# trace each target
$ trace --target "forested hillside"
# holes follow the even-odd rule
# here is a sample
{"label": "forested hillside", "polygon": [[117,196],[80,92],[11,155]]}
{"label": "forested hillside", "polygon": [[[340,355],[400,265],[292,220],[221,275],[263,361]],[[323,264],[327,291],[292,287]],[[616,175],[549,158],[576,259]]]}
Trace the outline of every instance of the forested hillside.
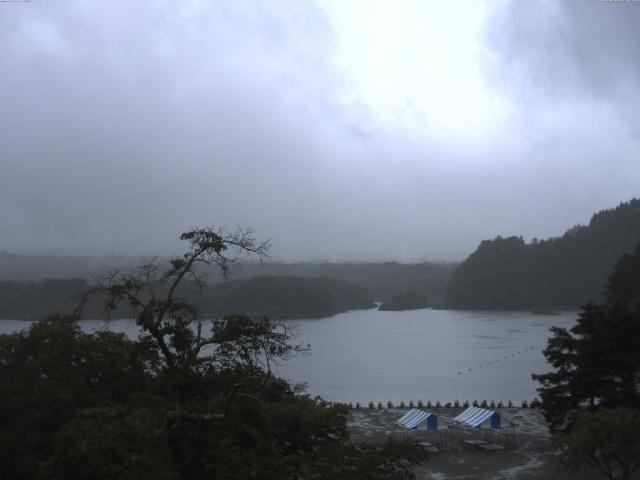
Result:
{"label": "forested hillside", "polygon": [[602,297],[607,278],[620,256],[633,252],[640,241],[640,199],[634,199],[611,209],[603,210],[593,215],[588,226],[577,226],[569,230],[561,237],[527,243],[520,237],[498,238],[483,241],[476,250],[454,271],[447,289],[447,302],[450,307],[492,309],[575,308],[590,300],[599,301]]}
{"label": "forested hillside", "polygon": [[219,283],[206,291],[206,298],[202,309],[205,316],[218,317],[237,312],[255,315],[265,315],[292,318],[312,318],[329,316],[337,313],[355,309],[374,308],[373,300],[366,289],[341,280],[325,278],[305,278],[285,276],[261,276],[243,280],[237,280]]}
{"label": "forested hillside", "polygon": [[[254,263],[241,263],[232,273],[233,279],[247,279],[258,276],[291,276],[309,278],[325,277],[343,280],[366,288],[376,301],[384,301],[397,294],[411,290],[424,294],[431,302],[444,303],[446,285],[457,264],[430,262],[407,264],[394,262],[360,263],[301,263],[268,262],[264,264]],[[110,269],[118,269],[125,270],[141,262],[143,257],[125,256],[44,256],[16,255],[0,251],[0,280],[39,282],[45,279],[59,279],[82,278],[89,280]],[[210,281],[218,281],[223,280],[218,271],[210,270]]]}
{"label": "forested hillside", "polygon": [[[197,307],[202,318],[219,318],[225,315],[238,312],[254,315],[265,315],[287,318],[314,318],[328,316],[349,310],[375,307],[373,301],[366,289],[340,280],[324,278],[309,278],[264,276],[247,279],[215,283],[200,290],[194,282],[184,282],[178,293]],[[50,312],[72,312],[79,306],[83,293],[90,290],[91,286],[85,279],[50,279],[39,282],[0,282],[0,319],[14,319],[35,320],[43,318]],[[91,296],[84,309],[82,317],[95,319],[105,317],[104,300],[98,296]],[[129,317],[132,313],[122,306],[112,313],[112,317]],[[160,284],[157,291],[163,291]]]}
{"label": "forested hillside", "polygon": [[254,264],[244,264],[241,269],[234,273],[234,278],[241,278],[259,275],[267,275],[307,277],[326,277],[340,279],[366,288],[375,301],[384,301],[397,294],[411,290],[422,293],[432,302],[440,303],[444,301],[446,292],[446,285],[458,263],[439,263],[435,262],[411,263],[386,262],[370,263],[330,263],[268,263],[264,265]]}

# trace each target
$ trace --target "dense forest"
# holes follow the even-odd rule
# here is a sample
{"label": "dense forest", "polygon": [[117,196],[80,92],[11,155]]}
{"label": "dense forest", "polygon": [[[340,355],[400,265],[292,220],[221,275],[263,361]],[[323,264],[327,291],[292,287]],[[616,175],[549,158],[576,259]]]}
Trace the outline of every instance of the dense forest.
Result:
{"label": "dense forest", "polygon": [[244,264],[241,269],[234,273],[234,278],[243,278],[247,276],[264,275],[279,275],[305,277],[326,277],[340,279],[366,288],[375,301],[384,301],[397,294],[411,290],[422,293],[431,301],[435,303],[444,303],[447,284],[458,263],[448,263],[426,262],[413,264],[392,262],[368,263],[326,263],[268,263],[262,266],[255,264]]}
{"label": "dense forest", "polygon": [[253,315],[264,315],[289,318],[312,318],[329,316],[337,313],[355,309],[374,308],[373,300],[366,289],[341,280],[325,278],[304,278],[285,276],[261,276],[243,280],[237,280],[215,284],[212,288],[205,290],[206,299],[203,305],[203,315],[210,317],[218,317],[238,311]]}
{"label": "dense forest", "polygon": [[479,246],[453,273],[447,288],[447,304],[454,308],[497,309],[576,308],[589,300],[600,301],[609,274],[621,255],[631,253],[640,242],[640,199],[633,199],[612,209],[604,210],[594,214],[587,226],[577,226],[569,230],[561,237],[525,242],[522,237],[497,238],[481,242]]}
{"label": "dense forest", "polygon": [[[262,264],[255,262],[243,262],[232,271],[234,279],[247,279],[258,276],[282,276],[312,278],[325,277],[343,280],[366,288],[376,301],[383,301],[398,293],[412,290],[424,293],[432,301],[442,303],[445,297],[445,288],[457,263],[425,263],[406,264],[394,262],[364,263],[293,263],[269,262]],[[38,282],[45,279],[62,279],[81,278],[89,280],[111,269],[124,269],[134,266],[143,261],[143,257],[125,256],[42,256],[16,255],[0,251],[0,280]],[[212,281],[222,281],[220,273],[213,268],[209,272]]]}
{"label": "dense forest", "polygon": [[[220,318],[235,311],[253,315],[264,315],[286,318],[314,318],[327,316],[353,309],[374,308],[374,303],[366,289],[341,280],[325,278],[309,278],[262,276],[248,279],[224,281],[200,288],[195,282],[185,282],[180,286],[179,293],[192,304],[197,305],[202,318]],[[92,287],[85,279],[54,280],[48,279],[40,282],[18,282],[6,281],[0,282],[0,319],[34,320],[43,318],[50,312],[74,312],[80,305],[84,293],[90,291]],[[104,298],[97,294],[89,297],[82,312],[82,318],[104,318]],[[112,315],[129,317],[131,313],[126,306],[120,306]],[[157,288],[162,292],[162,285]]]}

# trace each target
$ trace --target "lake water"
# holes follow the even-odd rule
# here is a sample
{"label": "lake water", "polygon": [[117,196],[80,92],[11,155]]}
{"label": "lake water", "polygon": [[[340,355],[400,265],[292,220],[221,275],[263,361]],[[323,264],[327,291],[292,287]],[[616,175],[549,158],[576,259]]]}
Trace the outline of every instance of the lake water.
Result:
{"label": "lake water", "polygon": [[[382,312],[375,310],[359,310],[320,319],[291,321],[297,326],[298,343],[311,344],[310,355],[296,357],[276,367],[277,373],[295,383],[307,382],[309,392],[329,400],[360,402],[413,401],[498,400],[519,402],[524,399],[530,400],[535,397],[537,384],[531,380],[531,372],[542,373],[550,370],[541,351],[546,347],[550,326],[569,327],[575,323],[576,311],[547,316],[523,312],[502,312],[442,310],[417,310],[401,312]],[[125,332],[134,338],[138,330],[130,320],[115,320],[108,325],[111,330]],[[23,329],[29,323],[6,320],[0,322],[0,333],[7,333]],[[82,327],[86,332],[106,327],[103,321],[81,321]]]}

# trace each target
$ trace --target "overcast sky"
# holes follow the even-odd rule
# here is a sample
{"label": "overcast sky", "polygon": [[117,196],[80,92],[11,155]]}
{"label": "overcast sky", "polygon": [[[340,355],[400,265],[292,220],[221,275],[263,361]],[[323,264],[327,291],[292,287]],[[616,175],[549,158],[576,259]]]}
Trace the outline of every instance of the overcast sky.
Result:
{"label": "overcast sky", "polygon": [[22,3],[0,3],[0,249],[18,253],[97,254],[180,252],[179,233],[196,225],[253,226],[259,238],[272,238],[272,258],[290,260],[450,260],[466,258],[482,239],[505,235],[543,238],[558,235],[577,223],[587,223],[593,212],[640,195],[640,2],[564,1],[423,1],[327,0],[229,1],[33,0]]}

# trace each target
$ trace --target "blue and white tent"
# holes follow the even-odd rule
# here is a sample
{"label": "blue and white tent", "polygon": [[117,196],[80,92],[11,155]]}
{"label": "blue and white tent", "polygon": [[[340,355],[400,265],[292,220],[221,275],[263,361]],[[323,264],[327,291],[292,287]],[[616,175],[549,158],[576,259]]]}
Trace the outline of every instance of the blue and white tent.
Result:
{"label": "blue and white tent", "polygon": [[418,426],[426,422],[427,431],[437,431],[438,427],[437,416],[429,412],[418,409],[412,409],[398,420],[398,425],[402,428],[409,430],[417,429]]}
{"label": "blue and white tent", "polygon": [[491,428],[498,429],[500,428],[501,418],[497,412],[477,407],[470,407],[465,410],[459,415],[452,420],[462,423],[472,427],[480,427],[482,423],[489,419],[491,422]]}

